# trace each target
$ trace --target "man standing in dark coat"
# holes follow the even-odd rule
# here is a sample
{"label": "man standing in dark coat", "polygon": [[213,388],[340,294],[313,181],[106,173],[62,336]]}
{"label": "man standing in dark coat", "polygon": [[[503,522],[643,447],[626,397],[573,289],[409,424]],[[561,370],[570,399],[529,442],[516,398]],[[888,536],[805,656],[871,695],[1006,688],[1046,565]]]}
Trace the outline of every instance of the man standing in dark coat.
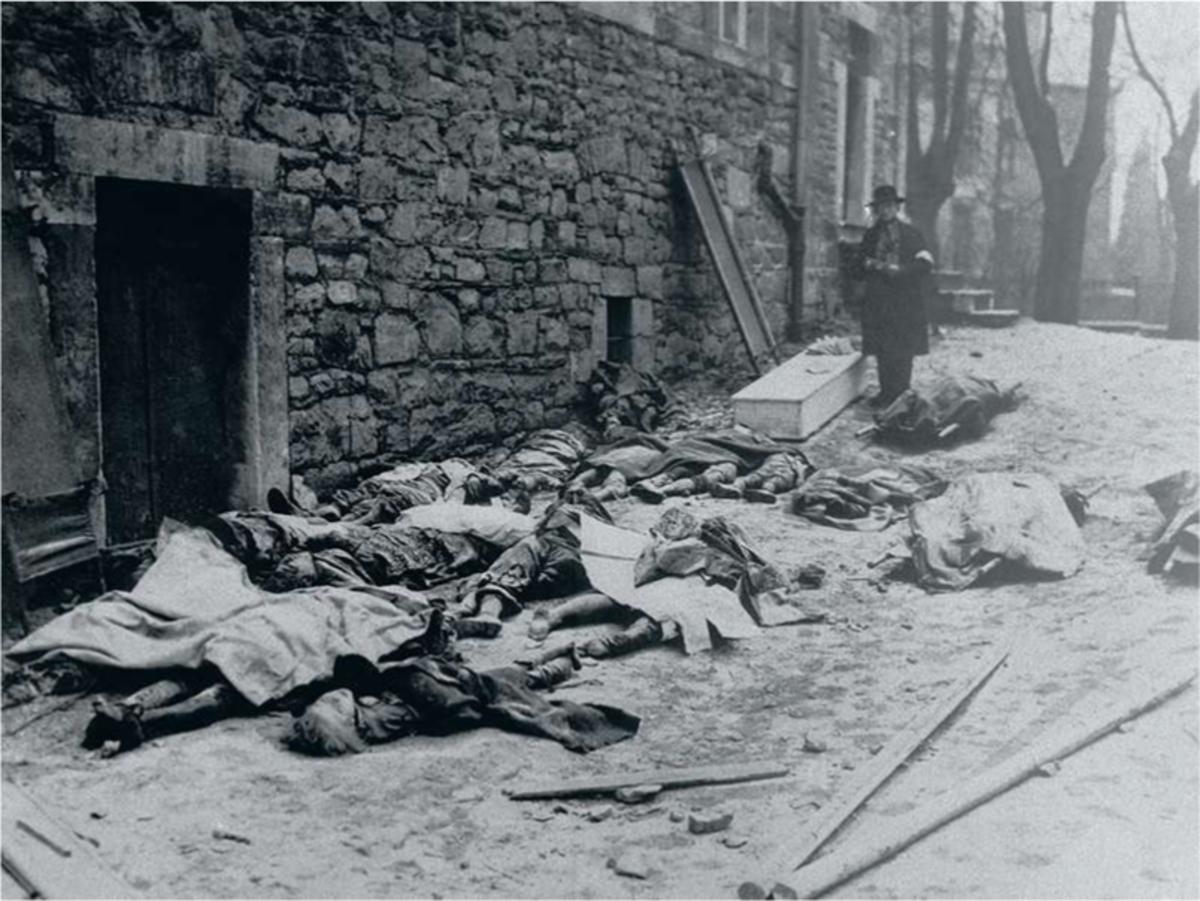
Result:
{"label": "man standing in dark coat", "polygon": [[926,309],[927,280],[933,266],[933,259],[919,231],[911,225],[898,219],[899,206],[904,200],[890,184],[874,189],[871,205],[876,220],[864,235],[861,246],[861,266],[866,282],[862,311],[863,354],[876,356],[880,388],[876,403],[886,406],[909,388],[914,356],[928,354],[929,328]]}

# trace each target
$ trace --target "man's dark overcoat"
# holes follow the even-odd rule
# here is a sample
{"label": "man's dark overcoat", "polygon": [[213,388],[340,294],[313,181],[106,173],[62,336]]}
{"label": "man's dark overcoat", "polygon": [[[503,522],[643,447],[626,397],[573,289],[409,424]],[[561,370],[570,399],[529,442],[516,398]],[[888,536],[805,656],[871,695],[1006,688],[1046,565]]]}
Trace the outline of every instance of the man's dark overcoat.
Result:
{"label": "man's dark overcoat", "polygon": [[865,232],[861,245],[860,267],[871,258],[886,262],[889,256],[899,265],[899,273],[892,274],[860,268],[866,282],[862,310],[862,352],[867,355],[909,357],[928,354],[929,325],[926,306],[932,259],[919,231],[907,223],[895,219],[898,239],[888,254],[887,245],[892,243],[885,232],[889,224],[878,221]]}

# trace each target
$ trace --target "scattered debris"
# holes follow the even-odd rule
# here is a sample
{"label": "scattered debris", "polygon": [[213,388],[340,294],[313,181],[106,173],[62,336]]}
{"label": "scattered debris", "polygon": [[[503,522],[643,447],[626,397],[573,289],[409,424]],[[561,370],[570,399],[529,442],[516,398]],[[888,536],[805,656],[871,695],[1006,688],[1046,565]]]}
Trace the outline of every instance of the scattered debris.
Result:
{"label": "scattered debris", "polygon": [[737,849],[745,846],[749,841],[747,837],[742,835],[728,835],[721,839],[722,844],[732,849]]}
{"label": "scattered debris", "polygon": [[688,831],[693,834],[709,834],[719,832],[728,828],[733,820],[733,812],[726,812],[717,814],[703,814],[691,813],[688,817]]}
{"label": "scattered debris", "polygon": [[1195,579],[1200,571],[1200,473],[1184,470],[1150,483],[1144,488],[1152,497],[1166,521],[1155,539],[1148,566],[1150,572],[1185,576]]}
{"label": "scattered debris", "polygon": [[809,753],[822,753],[828,750],[828,745],[825,740],[806,734],[803,742],[802,751]]}
{"label": "scattered debris", "polygon": [[644,784],[635,786],[623,787],[616,790],[614,795],[617,800],[626,804],[639,804],[653,799],[663,790],[663,786],[658,784]]}
{"label": "scattered debris", "polygon": [[640,879],[646,879],[650,871],[649,866],[642,853],[636,850],[626,850],[617,857],[608,859],[608,867],[612,869],[619,875]]}
{"label": "scattered debris", "polygon": [[223,829],[218,827],[212,830],[212,837],[217,840],[223,840],[248,845],[252,843],[250,838],[240,834]]}
{"label": "scattered debris", "polygon": [[767,763],[752,763],[695,767],[673,768],[615,776],[586,778],[509,791],[511,800],[534,800],[581,795],[609,794],[622,787],[645,785],[661,785],[664,789],[741,782],[781,777],[789,774],[789,768]]}
{"label": "scattered debris", "polygon": [[615,812],[613,805],[606,805],[597,809],[588,812],[587,817],[591,822],[602,822],[612,817]]}

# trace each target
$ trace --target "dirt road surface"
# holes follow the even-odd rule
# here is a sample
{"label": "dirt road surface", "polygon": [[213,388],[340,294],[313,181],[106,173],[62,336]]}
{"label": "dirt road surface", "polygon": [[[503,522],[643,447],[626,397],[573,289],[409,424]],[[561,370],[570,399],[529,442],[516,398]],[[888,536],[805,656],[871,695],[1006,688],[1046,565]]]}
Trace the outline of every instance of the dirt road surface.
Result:
{"label": "dirt road surface", "polygon": [[[620,705],[643,717],[637,738],[583,757],[550,742],[487,730],[446,738],[413,738],[344,759],[305,759],[281,747],[287,716],[241,720],[166,739],[112,760],[93,760],[78,747],[87,705],[48,717],[3,744],[3,770],[55,810],[136,890],[157,897],[734,897],[739,882],[765,877],[763,862],[844,790],[879,748],[995,648],[1012,641],[1011,658],[956,719],[880,792],[831,844],[834,849],[864,846],[888,824],[1091,709],[1120,703],[1196,668],[1198,591],[1145,573],[1146,551],[1161,518],[1142,485],[1198,461],[1197,345],[1024,322],[1008,330],[950,329],[918,367],[918,384],[946,371],[1023,382],[1025,403],[997,419],[982,440],[915,457],[853,437],[870,419],[865,403],[855,404],[804,447],[817,465],[908,458],[953,476],[974,471],[1032,469],[1095,495],[1084,531],[1089,556],[1082,572],[1065,581],[993,585],[933,596],[907,583],[870,584],[868,563],[900,538],[903,526],[872,534],[845,533],[789,519],[777,509],[708,498],[682,501],[699,515],[722,513],[739,523],[766,557],[784,566],[819,563],[829,571],[824,587],[807,593],[828,622],[768,629],[760,637],[689,658],[669,645],[583,669],[561,696]],[[1193,898],[1200,896],[1197,696],[1195,688],[1065,761],[1056,777],[1032,779],[833,891],[835,897]],[[514,802],[504,790],[543,780],[664,767],[751,761],[785,763],[791,775],[758,783],[667,791],[649,803],[625,806],[609,799]],[[467,658],[486,667],[528,652],[527,610],[494,641],[464,641]],[[729,831],[692,836],[679,817],[693,811],[734,813]],[[617,521],[648,528],[662,510],[624,500],[610,507]],[[644,879],[620,875],[605,863],[636,852],[648,870]],[[6,726],[38,711],[42,701],[11,712]],[[828,745],[822,753],[804,751],[805,735]],[[250,843],[214,838],[214,829],[237,833]],[[562,634],[583,638],[606,628],[598,625]]]}

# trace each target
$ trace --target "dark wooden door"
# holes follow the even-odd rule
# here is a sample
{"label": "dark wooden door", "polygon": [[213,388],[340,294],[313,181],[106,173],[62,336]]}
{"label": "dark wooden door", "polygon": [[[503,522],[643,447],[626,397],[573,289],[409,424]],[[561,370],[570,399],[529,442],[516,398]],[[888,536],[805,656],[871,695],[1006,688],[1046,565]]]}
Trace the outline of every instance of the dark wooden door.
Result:
{"label": "dark wooden door", "polygon": [[164,516],[191,522],[228,508],[238,456],[243,402],[240,383],[246,345],[250,211],[248,193],[112,179],[97,182],[97,245],[102,433],[108,542],[118,543],[152,536]]}

